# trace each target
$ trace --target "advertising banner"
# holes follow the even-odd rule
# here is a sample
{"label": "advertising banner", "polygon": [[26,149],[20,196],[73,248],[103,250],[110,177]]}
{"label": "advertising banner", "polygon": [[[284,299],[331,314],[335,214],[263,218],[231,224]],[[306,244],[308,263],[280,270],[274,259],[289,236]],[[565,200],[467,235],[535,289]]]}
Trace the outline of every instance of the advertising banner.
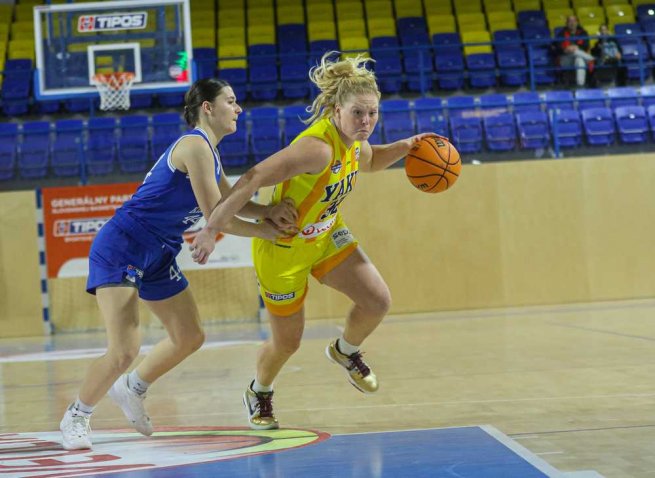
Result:
{"label": "advertising banner", "polygon": [[[67,277],[82,277],[88,275],[88,255],[92,241],[99,230],[114,214],[115,210],[135,192],[140,183],[119,183],[115,184],[48,188],[42,188],[43,221],[48,278]],[[250,239],[228,235],[217,235],[217,246],[207,264],[201,266],[193,262],[188,246],[193,239],[194,234],[204,226],[206,222],[202,219],[184,234],[185,243],[177,259],[179,265],[182,270],[213,268],[252,267]]]}

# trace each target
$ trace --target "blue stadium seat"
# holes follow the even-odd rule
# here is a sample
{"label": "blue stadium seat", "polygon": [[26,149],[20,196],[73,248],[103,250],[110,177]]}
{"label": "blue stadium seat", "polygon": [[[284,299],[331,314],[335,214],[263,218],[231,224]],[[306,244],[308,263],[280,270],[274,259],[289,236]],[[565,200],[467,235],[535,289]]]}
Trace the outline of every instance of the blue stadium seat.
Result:
{"label": "blue stadium seat", "polygon": [[588,144],[596,146],[606,146],[614,143],[615,127],[612,111],[608,108],[593,108],[582,111],[582,117],[584,129],[587,137]]}
{"label": "blue stadium seat", "polygon": [[425,43],[424,45],[412,45],[415,49],[409,50],[405,50],[403,54],[403,64],[407,82],[407,90],[414,92],[425,92],[432,89],[432,73],[433,69],[432,60],[432,53]]}
{"label": "blue stadium seat", "polygon": [[430,45],[430,39],[428,33],[427,23],[425,17],[406,17],[397,19],[397,30],[401,45],[405,46]]}
{"label": "blue stadium seat", "polygon": [[160,93],[157,95],[157,99],[160,106],[168,108],[173,108],[178,107],[184,104],[184,93]]}
{"label": "blue stadium seat", "polygon": [[382,123],[378,121],[378,124],[374,130],[373,131],[368,140],[369,144],[383,144],[384,142],[382,136]]}
{"label": "blue stadium seat", "polygon": [[515,115],[518,129],[521,147],[524,149],[538,149],[547,147],[550,142],[550,134],[548,124],[548,118],[546,113],[541,111],[524,111]]}
{"label": "blue stadium seat", "polygon": [[63,101],[64,106],[65,110],[71,113],[88,113],[92,107],[96,109],[100,106],[100,101],[99,96],[93,99],[83,98],[70,98]]}
{"label": "blue stadium seat", "polygon": [[280,72],[281,87],[283,98],[292,99],[304,98],[308,96],[310,91],[310,86],[308,78],[308,72],[307,59],[303,57],[295,57],[289,58],[281,57]]}
{"label": "blue stadium seat", "polygon": [[32,75],[32,61],[29,59],[9,59],[5,61],[4,70],[4,81],[0,90],[0,98],[2,102],[3,111],[7,116],[22,115],[27,113],[29,108],[29,100]]}
{"label": "blue stadium seat", "polygon": [[281,134],[279,128],[278,111],[277,107],[256,107],[251,109],[250,116],[252,124],[251,133],[251,149],[256,163],[262,160],[281,149]]}
{"label": "blue stadium seat", "polygon": [[519,24],[519,29],[524,40],[542,40],[545,42],[551,39],[551,35],[550,30],[547,26],[543,26],[523,25]]}
{"label": "blue stadium seat", "polygon": [[479,53],[475,54],[470,54],[466,56],[466,62],[468,69],[470,86],[474,88],[488,88],[496,85],[496,67],[494,55],[491,53]]}
{"label": "blue stadium seat", "polygon": [[[500,83],[505,86],[520,86],[527,83],[528,76],[527,63],[525,51],[520,45],[517,39],[517,43],[504,45],[498,45],[495,50],[496,54],[496,60],[499,70]],[[500,34],[504,32],[517,32],[514,30],[497,31],[494,35]]]}
{"label": "blue stadium seat", "polygon": [[547,111],[554,108],[571,110],[574,109],[574,96],[572,91],[568,90],[554,90],[545,92],[544,97],[545,102]]}
{"label": "blue stadium seat", "polygon": [[639,103],[639,96],[637,90],[632,87],[616,87],[607,89],[607,95],[609,99],[609,104],[610,108],[614,109],[621,106],[637,106]]}
{"label": "blue stadium seat", "polygon": [[615,30],[615,34],[619,37],[618,41],[622,46],[626,44],[632,43],[636,43],[640,42],[642,37],[640,36],[643,32],[641,26],[637,23],[621,23],[615,25],[614,30]]}
{"label": "blue stadium seat", "polygon": [[152,94],[150,93],[143,94],[132,91],[130,94],[130,109],[134,110],[139,109],[149,108],[152,106],[154,98]]}
{"label": "blue stadium seat", "polygon": [[55,139],[52,145],[52,155],[51,164],[53,173],[57,176],[66,177],[79,176],[83,157],[83,131],[84,125],[82,120],[70,119],[68,120],[59,120],[55,122]]}
{"label": "blue stadium seat", "polygon": [[528,50],[528,55],[532,55],[532,62],[535,69],[534,77],[535,79],[535,83],[539,85],[552,85],[555,81],[555,73],[553,69],[553,61],[551,54],[550,47],[536,47]]}
{"label": "blue stadium seat", "polygon": [[516,127],[513,113],[505,112],[484,117],[483,122],[486,141],[487,146],[491,151],[498,152],[510,151],[514,149],[516,145]]}
{"label": "blue stadium seat", "polygon": [[604,90],[600,89],[579,89],[575,91],[575,96],[578,104],[577,109],[581,111],[588,108],[592,108],[605,107],[605,95]]}
{"label": "blue stadium seat", "polygon": [[247,72],[245,68],[230,68],[226,69],[219,70],[219,78],[228,82],[232,88],[238,101],[244,101],[247,96],[247,87],[248,83],[247,76]]}
{"label": "blue stadium seat", "polygon": [[510,49],[521,48],[521,40],[522,40],[520,31],[516,29],[510,29],[508,30],[498,30],[493,33],[493,46],[495,51]]}
{"label": "blue stadium seat", "polygon": [[614,112],[617,129],[622,143],[640,143],[648,141],[649,130],[648,121],[645,108],[641,106],[622,106],[615,108]]}
{"label": "blue stadium seat", "polygon": [[[253,100],[262,101],[272,101],[277,97],[278,87],[278,79],[279,77],[275,58],[264,56],[259,57],[251,55],[248,70],[248,76],[250,87],[250,96]],[[274,49],[276,46],[270,45]]]}
{"label": "blue stadium seat", "polygon": [[395,56],[399,55],[400,49],[399,51],[400,45],[397,36],[378,36],[370,39],[370,50],[372,55],[375,59],[386,56]]}
{"label": "blue stadium seat", "polygon": [[150,155],[148,149],[149,142],[148,125],[148,117],[145,115],[128,115],[120,117],[120,137],[118,143],[118,161],[121,171],[127,173],[144,172],[148,167],[150,160]]}
{"label": "blue stadium seat", "polygon": [[237,129],[235,133],[230,135],[225,136],[218,146],[222,164],[227,167],[238,167],[245,166],[249,160],[248,133],[245,114],[241,114],[238,118],[237,123]]}
{"label": "blue stadium seat", "polygon": [[443,112],[443,103],[441,98],[425,97],[414,99],[414,109],[416,120],[417,131],[420,133],[425,132],[433,132],[448,137],[449,135],[448,123]]}
{"label": "blue stadium seat", "polygon": [[389,94],[398,93],[402,87],[402,68],[400,54],[394,55],[387,55],[380,57],[376,57],[376,62],[374,66],[380,90],[382,93]]}
{"label": "blue stadium seat", "polygon": [[399,43],[397,37],[393,36],[372,37],[370,47],[371,55],[376,61],[374,67],[381,92],[386,94],[393,93],[398,93],[402,87],[402,68]]}
{"label": "blue stadium seat", "polygon": [[[339,51],[339,46],[337,40],[316,40],[309,43],[310,55],[310,63],[312,66],[318,64],[325,53],[332,51]],[[332,56],[329,58],[337,58],[337,56]]]}
{"label": "blue stadium seat", "polygon": [[582,126],[580,114],[577,110],[569,109],[563,109],[557,112],[551,112],[550,120],[551,129],[553,138],[557,138],[560,147],[575,147],[580,146],[582,137]]}
{"label": "blue stadium seat", "polygon": [[286,24],[277,27],[277,37],[278,50],[280,54],[297,53],[307,53],[308,49],[307,40],[307,32],[305,24]]}
{"label": "blue stadium seat", "polygon": [[641,87],[641,105],[647,108],[655,103],[655,85],[645,85]]}
{"label": "blue stadium seat", "polygon": [[86,164],[89,175],[105,175],[113,172],[115,164],[114,165],[116,147],[115,134],[116,121],[114,117],[95,117],[89,119],[87,126],[88,136],[86,155]]}
{"label": "blue stadium seat", "polygon": [[58,100],[41,101],[35,100],[36,111],[37,110],[39,114],[53,114],[58,112],[61,107],[61,102]]}
{"label": "blue stadium seat", "polygon": [[427,24],[425,18],[421,17],[405,17],[397,20],[397,28],[399,40],[402,47],[403,65],[407,80],[407,90],[415,92],[424,92],[431,89],[432,81],[432,55],[430,38],[428,34]]}
{"label": "blue stadium seat", "polygon": [[654,17],[655,15],[655,3],[650,3],[648,4],[641,4],[636,6],[636,13],[637,17],[641,17],[645,15],[649,17]]}
{"label": "blue stadium seat", "polygon": [[404,139],[415,134],[415,129],[413,120],[411,116],[409,101],[404,99],[396,100],[383,100],[380,105],[380,109],[383,119],[383,126],[385,141],[389,143]]}
{"label": "blue stadium seat", "polygon": [[526,28],[535,27],[548,27],[548,23],[544,11],[540,10],[526,10],[524,11],[519,11],[517,14],[517,21],[518,25]]}
{"label": "blue stadium seat", "polygon": [[458,33],[438,33],[432,36],[432,42],[436,55],[443,54],[462,54],[462,44],[461,39]]}
{"label": "blue stadium seat", "polygon": [[211,78],[215,77],[216,66],[218,60],[216,50],[215,48],[194,48],[193,51],[194,59],[197,66],[197,79]]}
{"label": "blue stadium seat", "polygon": [[446,107],[448,111],[450,117],[461,116],[466,112],[474,111],[476,108],[475,97],[471,96],[453,96],[446,99]]}
{"label": "blue stadium seat", "polygon": [[18,123],[0,123],[0,180],[5,180],[12,179],[15,175],[15,170],[18,145]]}
{"label": "blue stadium seat", "polygon": [[655,105],[651,105],[646,108],[647,115],[649,120],[650,128],[653,137],[655,140]]}
{"label": "blue stadium seat", "polygon": [[488,94],[484,95],[480,95],[479,100],[481,109],[487,110],[491,109],[503,111],[507,111],[509,107],[509,104],[507,96],[503,94]]}
{"label": "blue stadium seat", "polygon": [[481,121],[479,117],[466,117],[456,116],[449,119],[451,132],[451,139],[453,144],[460,153],[471,153],[480,152],[482,148],[482,138],[483,138]]}
{"label": "blue stadium seat", "polygon": [[449,90],[456,90],[462,88],[464,84],[464,59],[462,53],[442,52],[438,49],[434,61],[435,62],[436,80],[439,88]]}
{"label": "blue stadium seat", "polygon": [[152,159],[156,161],[176,139],[180,136],[181,132],[182,119],[178,113],[160,113],[152,116],[152,134],[151,149]]}
{"label": "blue stadium seat", "polygon": [[534,92],[518,92],[514,94],[512,99],[513,109],[515,113],[532,111],[537,112],[542,110],[542,102],[540,97],[538,93]]}
{"label": "blue stadium seat", "polygon": [[47,174],[50,156],[50,123],[46,121],[23,122],[23,137],[18,160],[18,164],[21,177],[33,179],[38,178],[44,178]]}
{"label": "blue stadium seat", "polygon": [[627,69],[627,75],[628,79],[640,79],[643,71],[645,80],[650,77],[650,69],[642,67],[644,64],[650,61],[650,55],[646,44],[642,41],[634,42],[630,41],[621,45],[622,53],[622,59],[624,64]]}
{"label": "blue stadium seat", "polygon": [[290,106],[286,106],[283,111],[284,125],[284,144],[287,145],[300,133],[308,126],[300,120],[306,119],[310,116],[306,110],[306,106],[302,105],[292,105]]}

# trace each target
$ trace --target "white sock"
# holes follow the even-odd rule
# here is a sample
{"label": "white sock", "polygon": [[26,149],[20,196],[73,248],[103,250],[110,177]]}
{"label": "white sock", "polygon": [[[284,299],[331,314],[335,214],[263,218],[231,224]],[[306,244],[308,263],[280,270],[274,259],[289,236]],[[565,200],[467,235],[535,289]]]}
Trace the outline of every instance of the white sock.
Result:
{"label": "white sock", "polygon": [[78,396],[76,400],[69,408],[74,416],[79,416],[90,417],[95,407],[88,405],[81,401]]}
{"label": "white sock", "polygon": [[135,369],[128,375],[127,380],[128,389],[138,395],[144,395],[150,385],[150,383],[143,381],[140,377]]}
{"label": "white sock", "polygon": [[336,345],[338,350],[343,354],[347,355],[351,355],[359,351],[359,347],[351,344],[346,341],[342,335],[338,340]]}
{"label": "white sock", "polygon": [[253,391],[260,393],[261,392],[272,392],[273,390],[273,386],[272,384],[267,386],[262,384],[255,378],[252,383],[251,387]]}

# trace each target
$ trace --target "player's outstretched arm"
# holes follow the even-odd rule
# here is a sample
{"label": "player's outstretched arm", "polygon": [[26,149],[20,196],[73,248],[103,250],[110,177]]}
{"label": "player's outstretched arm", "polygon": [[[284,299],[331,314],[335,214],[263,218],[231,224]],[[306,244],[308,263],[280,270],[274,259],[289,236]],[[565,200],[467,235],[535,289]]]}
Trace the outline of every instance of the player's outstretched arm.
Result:
{"label": "player's outstretched arm", "polygon": [[399,161],[407,155],[415,143],[424,138],[433,137],[448,140],[442,136],[430,132],[428,133],[423,133],[392,143],[381,145],[371,145],[367,142],[363,143],[362,153],[360,157],[360,169],[365,172],[374,172],[384,170]]}
{"label": "player's outstretched arm", "polygon": [[[251,219],[268,219],[272,221],[274,225],[283,230],[290,230],[294,228],[298,217],[296,208],[292,201],[284,201],[274,205],[268,205],[258,204],[250,199],[241,209],[237,214],[239,217]],[[225,197],[229,195],[231,187],[224,174],[222,173],[219,188],[222,196]]]}
{"label": "player's outstretched arm", "polygon": [[228,221],[238,213],[259,188],[280,183],[297,175],[305,173],[315,174],[320,172],[327,167],[332,156],[332,150],[328,144],[316,138],[306,137],[290,145],[266,159],[249,170],[240,178],[228,194],[212,212],[207,224],[196,236],[191,246],[193,251],[192,257],[196,262],[204,264],[213,249],[215,234],[224,229]]}

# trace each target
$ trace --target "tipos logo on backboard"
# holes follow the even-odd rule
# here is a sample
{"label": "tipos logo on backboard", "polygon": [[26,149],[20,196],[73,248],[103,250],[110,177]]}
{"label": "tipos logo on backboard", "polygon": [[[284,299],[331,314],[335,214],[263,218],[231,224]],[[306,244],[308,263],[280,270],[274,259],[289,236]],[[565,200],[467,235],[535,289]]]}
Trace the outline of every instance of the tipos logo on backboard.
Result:
{"label": "tipos logo on backboard", "polygon": [[178,466],[185,466],[259,454],[276,452],[317,443],[330,437],[327,433],[298,429],[254,430],[214,427],[177,427],[158,429],[149,439],[132,431],[94,431],[92,437],[94,445],[94,450],[65,451],[60,445],[61,436],[59,432],[0,434],[0,476],[15,476],[36,478],[72,477]]}
{"label": "tipos logo on backboard", "polygon": [[108,31],[117,30],[144,29],[147,25],[147,12],[133,12],[129,13],[98,14],[90,15],[82,15],[78,18],[77,31],[82,32]]}

